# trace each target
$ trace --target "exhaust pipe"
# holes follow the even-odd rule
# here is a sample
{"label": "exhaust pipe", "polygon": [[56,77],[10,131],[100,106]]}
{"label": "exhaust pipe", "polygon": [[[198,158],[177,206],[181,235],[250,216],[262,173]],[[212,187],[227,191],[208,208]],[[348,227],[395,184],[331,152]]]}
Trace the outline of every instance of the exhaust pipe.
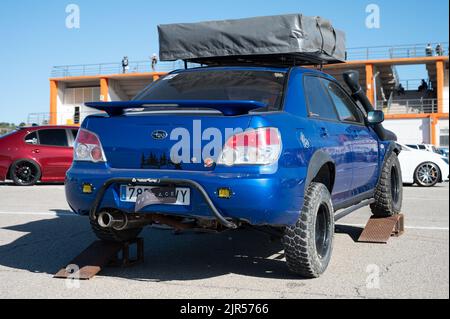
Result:
{"label": "exhaust pipe", "polygon": [[108,211],[102,211],[98,216],[97,221],[100,227],[105,228],[113,229],[117,231],[120,231],[133,228],[138,228],[143,227],[154,222],[151,218],[151,216],[142,216],[142,218],[133,215],[129,215],[119,211],[110,212]]}
{"label": "exhaust pipe", "polygon": [[[157,214],[145,215],[128,214],[118,211],[102,211],[98,216],[97,221],[100,227],[107,229],[112,229],[118,231],[135,228],[139,228],[156,223],[167,225],[177,230],[191,230],[198,229],[197,225],[190,224],[188,223],[184,223],[179,219]],[[217,226],[213,228],[217,231]]]}
{"label": "exhaust pipe", "polygon": [[101,212],[98,217],[98,224],[103,228],[112,228],[116,230],[124,230],[127,225],[127,219],[125,215],[121,213],[119,213]]}

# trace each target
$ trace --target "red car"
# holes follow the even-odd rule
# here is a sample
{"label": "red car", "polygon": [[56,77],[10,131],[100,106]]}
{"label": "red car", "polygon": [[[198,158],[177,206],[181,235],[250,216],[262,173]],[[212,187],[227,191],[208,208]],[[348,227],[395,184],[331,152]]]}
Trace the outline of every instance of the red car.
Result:
{"label": "red car", "polygon": [[48,182],[64,182],[66,172],[70,167],[73,160],[73,143],[76,137],[78,131],[78,127],[68,126],[37,126],[33,127],[24,127],[0,137],[0,182],[9,179],[13,180],[16,185],[23,186],[35,185],[37,181]]}

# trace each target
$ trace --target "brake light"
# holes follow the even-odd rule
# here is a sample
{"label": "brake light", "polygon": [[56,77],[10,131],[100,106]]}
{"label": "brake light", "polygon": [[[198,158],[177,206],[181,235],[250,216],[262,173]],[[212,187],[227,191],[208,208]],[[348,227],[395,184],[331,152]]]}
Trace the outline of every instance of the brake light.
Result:
{"label": "brake light", "polygon": [[96,163],[101,162],[106,162],[106,158],[101,144],[99,139],[97,135],[85,129],[80,129],[76,138],[74,146],[74,161],[87,161]]}
{"label": "brake light", "polygon": [[234,135],[228,139],[219,157],[218,164],[230,166],[239,165],[269,165],[275,163],[280,157],[282,146],[281,138],[277,128],[262,128],[258,129],[254,129]]}

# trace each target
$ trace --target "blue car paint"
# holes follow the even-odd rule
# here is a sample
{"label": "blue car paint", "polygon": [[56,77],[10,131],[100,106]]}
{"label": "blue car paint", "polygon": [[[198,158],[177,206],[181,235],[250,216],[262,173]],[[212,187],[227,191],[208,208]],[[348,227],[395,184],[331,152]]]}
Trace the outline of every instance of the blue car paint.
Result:
{"label": "blue car paint", "polygon": [[[238,116],[188,115],[119,116],[113,117],[89,116],[81,126],[99,135],[108,163],[75,162],[67,173],[66,194],[70,207],[78,214],[87,215],[93,204],[97,192],[108,179],[115,178],[189,179],[201,184],[224,217],[243,220],[255,225],[272,225],[276,226],[293,225],[298,220],[302,206],[311,161],[319,151],[329,155],[336,166],[336,177],[332,194],[333,205],[338,206],[362,194],[373,192],[378,180],[380,170],[389,142],[381,142],[371,127],[346,124],[309,118],[302,84],[305,74],[317,75],[335,81],[332,77],[318,71],[300,68],[287,69],[226,67],[207,69],[260,70],[289,73],[285,95],[283,109],[277,112],[252,113]],[[153,129],[170,131],[174,127],[186,127],[192,131],[192,121],[201,119],[204,126],[218,127],[222,131],[229,126],[247,128],[277,127],[282,138],[283,148],[281,157],[277,163],[267,166],[241,166],[229,167],[217,165],[206,169],[202,163],[188,164],[182,170],[160,169],[141,169],[139,162],[142,150],[152,148],[150,135]],[[208,206],[196,191],[192,189],[191,206],[176,206],[164,205],[147,207],[140,213],[156,213],[203,218],[214,218]],[[101,208],[116,208],[128,213],[134,213],[134,204],[121,201],[119,191],[121,185],[113,185],[106,193],[101,203]],[[219,199],[216,191],[221,187],[227,187],[233,190],[232,199]],[[93,194],[82,194],[83,183],[93,184],[95,190]],[[135,133],[132,138],[118,130],[110,129],[116,127]],[[323,128],[331,134],[326,138],[320,135]],[[202,72],[201,68],[176,72]],[[164,152],[170,145],[159,146],[160,151]]]}

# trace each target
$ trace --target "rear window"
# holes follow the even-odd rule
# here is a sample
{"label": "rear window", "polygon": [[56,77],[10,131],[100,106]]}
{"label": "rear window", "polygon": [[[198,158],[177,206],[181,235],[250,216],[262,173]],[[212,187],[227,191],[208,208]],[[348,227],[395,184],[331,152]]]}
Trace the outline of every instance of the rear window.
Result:
{"label": "rear window", "polygon": [[287,74],[283,72],[232,70],[202,70],[200,71],[193,71],[170,74],[164,77],[150,86],[137,96],[133,100],[239,100],[250,100],[265,103],[268,110],[280,110],[282,106],[283,95]]}
{"label": "rear window", "polygon": [[37,145],[38,143],[38,136],[36,131],[29,133],[25,138],[25,143],[33,145]]}
{"label": "rear window", "polygon": [[3,138],[4,138],[11,135],[15,134],[17,131],[18,130],[14,130],[6,133],[1,134],[0,132],[0,139]]}

